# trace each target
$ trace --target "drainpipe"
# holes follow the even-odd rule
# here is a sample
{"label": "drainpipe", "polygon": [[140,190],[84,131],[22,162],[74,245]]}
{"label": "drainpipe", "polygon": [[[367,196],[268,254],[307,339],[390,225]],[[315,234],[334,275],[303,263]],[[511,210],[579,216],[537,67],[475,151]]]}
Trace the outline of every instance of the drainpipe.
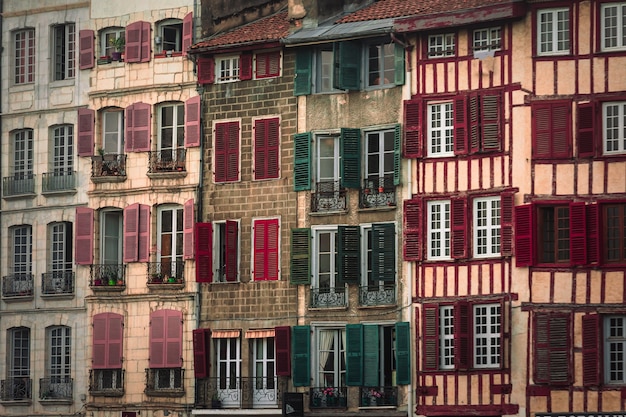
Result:
{"label": "drainpipe", "polygon": [[[3,11],[3,0],[0,0],[0,68],[4,68],[3,63],[2,54],[4,50],[3,43],[3,19],[2,15]],[[0,242],[4,241],[2,235],[3,230],[2,213],[2,203],[0,200]],[[0,88],[0,126],[2,126],[2,105],[3,95],[2,97],[3,88]],[[4,134],[0,134],[0,149],[3,145],[2,141],[4,137]],[[0,156],[0,179],[2,176],[2,159]],[[0,256],[0,274],[2,270],[2,266],[3,256]],[[0,184],[0,193],[3,192],[1,182]]]}

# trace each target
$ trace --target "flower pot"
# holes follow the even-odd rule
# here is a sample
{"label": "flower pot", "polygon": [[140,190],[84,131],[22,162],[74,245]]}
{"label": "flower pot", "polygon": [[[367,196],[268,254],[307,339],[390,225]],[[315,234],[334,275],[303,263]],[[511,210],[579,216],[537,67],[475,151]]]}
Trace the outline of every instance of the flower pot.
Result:
{"label": "flower pot", "polygon": [[108,285],[111,286],[115,286],[117,282],[115,279],[109,279],[108,281]]}
{"label": "flower pot", "polygon": [[379,187],[378,190],[379,193],[383,193],[384,191],[384,187]]}
{"label": "flower pot", "polygon": [[121,59],[121,52],[115,51],[111,53],[111,57],[113,61],[120,61]]}

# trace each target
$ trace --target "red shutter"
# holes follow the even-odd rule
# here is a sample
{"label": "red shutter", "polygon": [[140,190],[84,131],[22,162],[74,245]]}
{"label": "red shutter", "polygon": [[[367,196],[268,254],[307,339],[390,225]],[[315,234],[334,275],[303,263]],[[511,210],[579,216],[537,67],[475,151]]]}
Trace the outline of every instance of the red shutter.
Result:
{"label": "red shutter", "polygon": [[403,153],[405,158],[420,158],[423,154],[422,119],[422,100],[406,100],[404,103],[404,134]]}
{"label": "red shutter", "polygon": [[93,316],[93,343],[92,362],[94,369],[120,369],[122,365],[123,329],[123,323],[122,316],[114,313],[100,313]]}
{"label": "red shutter", "polygon": [[533,237],[534,225],[533,206],[530,205],[515,206],[515,251],[516,267],[531,266],[534,264],[534,241]]}
{"label": "red shutter", "polygon": [[242,53],[240,56],[240,63],[239,80],[248,80],[252,79],[252,53]]}
{"label": "red shutter", "polygon": [[280,76],[280,54],[279,50],[274,52],[264,53],[260,53],[256,55],[256,68],[255,75],[257,79],[264,78]]}
{"label": "red shutter", "polygon": [[203,84],[211,84],[215,82],[215,64],[213,58],[199,57],[197,60],[197,73],[198,83]]}
{"label": "red shutter", "polygon": [[94,148],[95,115],[95,111],[90,109],[82,108],[78,108],[78,129],[77,152],[78,156],[92,156]]}
{"label": "red shutter", "polygon": [[497,94],[485,94],[481,96],[481,107],[480,105],[481,125],[482,149],[486,151],[500,151],[502,139],[501,129],[502,124],[501,119],[502,106],[501,103],[501,96],[498,92]]}
{"label": "red shutter", "polygon": [[125,31],[125,61],[129,63],[141,62],[141,54],[142,42],[141,38],[142,32],[142,22],[138,21],[139,22],[134,22],[126,26]]}
{"label": "red shutter", "polygon": [[79,69],[89,69],[94,67],[95,54],[94,45],[94,37],[95,35],[93,30],[79,30]]}
{"label": "red shutter", "polygon": [[238,240],[238,223],[235,221],[226,221],[225,226],[226,224],[226,255],[225,276],[227,282],[233,282],[237,281]]}
{"label": "red shutter", "polygon": [[107,337],[108,343],[107,352],[107,369],[118,369],[122,368],[123,340],[123,318],[120,314],[109,313],[107,331]]}
{"label": "red shutter", "polygon": [[594,264],[600,262],[600,237],[599,232],[600,228],[599,219],[599,206],[596,204],[590,204],[586,206],[586,219],[587,237],[586,241],[587,249],[587,262],[590,264]]}
{"label": "red shutter", "polygon": [[467,231],[468,227],[467,216],[467,200],[464,198],[453,198],[451,201],[451,217],[452,215],[451,230],[452,241],[451,254],[452,258],[458,259],[467,257]]}
{"label": "red shutter", "polygon": [[195,218],[194,211],[194,200],[190,199],[184,203],[183,224],[183,232],[184,238],[183,255],[184,259],[193,259],[194,253],[194,241],[193,243]]}
{"label": "red shutter", "polygon": [[125,152],[130,152],[134,150],[133,133],[133,117],[135,104],[131,104],[125,108],[124,113],[124,148]]}
{"label": "red shutter", "polygon": [[151,106],[146,103],[138,102],[133,105],[132,126],[132,142],[133,148],[129,150],[136,152],[150,151],[151,117]]}
{"label": "red shutter", "polygon": [[254,151],[255,153],[254,168],[255,179],[260,180],[258,179],[278,178],[279,174],[279,118],[257,120],[255,123],[255,136]]}
{"label": "red shutter", "polygon": [[188,99],[185,103],[185,126],[184,139],[186,147],[196,147],[200,146],[201,126],[201,103],[200,96],[195,96]]}
{"label": "red shutter", "polygon": [[535,319],[534,382],[558,385],[567,385],[570,381],[570,354],[571,348],[570,335],[570,315],[567,313],[555,313],[535,313]]}
{"label": "red shutter", "polygon": [[237,181],[239,172],[239,122],[216,123],[215,132],[215,166],[214,171],[216,182]]}
{"label": "red shutter", "polygon": [[291,328],[288,326],[275,327],[275,341],[276,363],[276,376],[291,376],[291,358],[290,354],[291,346]]}
{"label": "red shutter", "polygon": [[186,14],[183,19],[182,42],[182,48],[183,56],[186,56],[189,48],[193,43],[193,14],[191,13]]}
{"label": "red shutter", "polygon": [[532,122],[533,158],[566,158],[571,156],[571,102],[567,101],[557,101],[553,102],[532,103]]}
{"label": "red shutter", "polygon": [[531,106],[531,119],[532,152],[533,158],[549,158],[551,155],[551,134],[550,130],[551,124],[551,105],[548,103],[533,103]]}
{"label": "red shutter", "polygon": [[272,118],[267,122],[268,126],[267,133],[267,163],[266,178],[279,178],[280,156],[280,124],[278,118]]}
{"label": "red shutter", "polygon": [[423,327],[422,331],[423,345],[423,371],[433,371],[438,370],[439,366],[439,305],[423,304]]}
{"label": "red shutter", "polygon": [[213,273],[212,258],[212,227],[211,223],[196,223],[195,228],[195,243],[196,275],[196,282],[212,282]]}
{"label": "red shutter", "polygon": [[149,22],[141,22],[141,53],[140,62],[149,62],[151,58],[151,26]]}
{"label": "red shutter", "polygon": [[194,378],[206,378],[210,376],[210,329],[194,329],[192,332],[193,339],[194,361]]}
{"label": "red shutter", "polygon": [[533,378],[535,383],[549,383],[550,355],[549,321],[550,315],[547,313],[536,313],[534,316],[534,348],[533,352],[534,372]]}
{"label": "red shutter", "polygon": [[138,262],[149,262],[150,246],[150,206],[141,204],[139,206],[139,219],[138,242]]}
{"label": "red shutter", "polygon": [[123,238],[124,242],[123,253],[123,262],[137,262],[138,258],[139,219],[139,204],[135,203],[125,208],[123,212],[123,226],[124,234]]}
{"label": "red shutter", "polygon": [[83,207],[77,207],[75,215],[75,262],[79,265],[89,265],[93,263],[93,252],[94,230],[94,209]]}
{"label": "red shutter", "polygon": [[228,154],[226,172],[226,181],[237,181],[239,178],[239,130],[240,130],[238,122],[229,123],[229,128],[227,133],[228,149]]}
{"label": "red shutter", "polygon": [[555,103],[552,109],[551,131],[552,151],[552,157],[559,158],[567,158],[572,156],[571,148],[572,144],[571,131],[572,122],[571,109],[571,102],[563,102]]}
{"label": "red shutter", "polygon": [[577,131],[577,140],[578,156],[582,158],[595,156],[596,151],[595,130],[596,109],[593,101],[588,103],[577,104],[577,123],[576,127]]}
{"label": "red shutter", "polygon": [[159,310],[151,313],[150,321],[149,357],[149,368],[165,368],[166,362],[165,358],[166,356],[165,348],[166,344],[166,310]]}
{"label": "red shutter", "polygon": [[404,216],[404,259],[407,261],[418,261],[422,259],[422,246],[421,225],[422,217],[421,219],[422,202],[420,199],[404,200],[404,208],[403,212]]}
{"label": "red shutter", "polygon": [[278,280],[278,252],[279,230],[278,219],[270,219],[268,220],[256,220],[254,223],[254,269],[253,274],[254,280]]}
{"label": "red shutter", "polygon": [[228,143],[227,141],[228,123],[216,123],[214,131],[214,165],[213,169],[215,182],[225,182],[227,177],[226,175],[227,155],[228,157],[227,148]]}
{"label": "red shutter", "polygon": [[480,110],[480,97],[475,93],[468,96],[468,139],[471,153],[475,153],[480,151],[481,140],[480,121],[481,117]]}
{"label": "red shutter", "polygon": [[454,346],[455,366],[457,370],[466,370],[470,368],[473,356],[472,353],[470,339],[471,318],[470,311],[471,306],[468,302],[460,301],[454,305]]}
{"label": "red shutter", "polygon": [[106,369],[108,348],[107,340],[108,318],[109,313],[101,313],[99,314],[95,314],[93,320],[92,352],[92,365],[94,369]]}
{"label": "red shutter", "polygon": [[454,120],[453,124],[454,134],[454,154],[458,155],[461,154],[465,154],[468,152],[467,135],[467,96],[463,95],[455,97],[454,101]]}
{"label": "red shutter", "polygon": [[512,191],[506,191],[501,194],[501,256],[512,256],[513,252],[512,248],[513,230],[514,192]]}
{"label": "red shutter", "polygon": [[165,367],[170,368],[182,368],[182,312],[174,310],[165,310],[166,316],[165,343],[166,341],[165,350]]}
{"label": "red shutter", "polygon": [[570,259],[571,265],[585,265],[587,262],[587,255],[586,251],[587,247],[586,216],[586,204],[582,202],[570,203],[569,207],[570,213],[569,225],[570,229]]}
{"label": "red shutter", "polygon": [[602,359],[600,356],[600,344],[601,324],[600,315],[596,314],[590,314],[582,317],[582,359],[583,385],[588,386],[594,386],[599,385],[601,381],[600,374],[600,363],[602,363]]}

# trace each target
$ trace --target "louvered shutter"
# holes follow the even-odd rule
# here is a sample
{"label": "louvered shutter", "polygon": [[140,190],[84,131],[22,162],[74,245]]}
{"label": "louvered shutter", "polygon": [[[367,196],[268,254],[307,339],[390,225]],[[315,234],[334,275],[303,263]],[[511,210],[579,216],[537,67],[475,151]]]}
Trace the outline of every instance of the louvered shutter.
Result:
{"label": "louvered shutter", "polygon": [[547,158],[551,156],[551,136],[550,132],[551,118],[551,105],[548,103],[533,103],[531,107],[532,139],[532,152],[533,158]]}
{"label": "louvered shutter", "polygon": [[195,240],[196,278],[196,282],[212,282],[213,273],[212,258],[212,223],[196,223],[195,228]]}
{"label": "louvered shutter", "polygon": [[470,316],[471,307],[469,303],[464,301],[459,301],[454,306],[454,352],[455,366],[457,370],[466,370],[470,368],[473,357],[471,347],[471,341],[470,337],[471,333],[471,314]]}
{"label": "louvered shutter", "polygon": [[139,206],[139,215],[138,238],[138,262],[148,262],[150,253],[150,206],[141,204]]}
{"label": "louvered shutter", "polygon": [[124,148],[125,152],[130,152],[134,150],[134,146],[133,123],[133,117],[135,104],[131,104],[124,109]]}
{"label": "louvered shutter", "polygon": [[276,368],[276,376],[291,376],[291,328],[288,326],[280,326],[275,328],[275,336]]}
{"label": "louvered shutter", "polygon": [[371,266],[373,279],[388,282],[395,282],[396,270],[396,261],[395,256],[396,250],[396,237],[394,224],[374,224],[372,227],[372,233]]}
{"label": "louvered shutter", "polygon": [[111,313],[101,313],[99,314],[95,314],[93,320],[92,352],[92,365],[94,369],[107,369],[108,340],[107,338],[108,322],[108,315]]}
{"label": "louvered shutter", "polygon": [[571,156],[571,103],[568,101],[559,101],[555,102],[532,103],[532,128],[533,150],[533,157],[538,159],[545,158],[566,158]]}
{"label": "louvered shutter", "polygon": [[297,48],[295,60],[294,96],[298,96],[311,94],[312,76],[312,51],[306,48]]}
{"label": "louvered shutter", "polygon": [[336,262],[338,274],[338,284],[351,283],[358,283],[360,278],[360,268],[361,264],[360,249],[360,226],[338,226],[337,233],[337,237],[338,247],[336,257]]}
{"label": "louvered shutter", "polygon": [[174,310],[165,310],[166,325],[165,334],[165,367],[170,368],[182,368],[182,323],[183,321],[182,312]]}
{"label": "louvered shutter", "polygon": [[578,156],[582,158],[591,157],[595,156],[596,152],[597,143],[595,139],[596,133],[595,125],[596,115],[596,109],[594,101],[587,103],[582,103],[577,105],[577,123],[576,127],[577,131],[577,140]]}
{"label": "louvered shutter", "polygon": [[215,81],[215,63],[213,58],[205,57],[199,57],[197,60],[197,78],[199,84],[213,84]]}
{"label": "louvered shutter", "polygon": [[358,91],[361,86],[361,44],[355,41],[334,42],[334,67],[333,88],[344,90],[351,90]]}
{"label": "louvered shutter", "polygon": [[294,190],[296,191],[311,190],[311,132],[306,133],[301,133],[293,135],[294,149]]}
{"label": "louvered shutter", "polygon": [[210,333],[209,329],[192,329],[194,360],[194,377],[198,379],[202,378],[206,378],[210,376]]}
{"label": "louvered shutter", "polygon": [[292,371],[292,378],[294,387],[310,385],[310,326],[307,325],[303,326],[294,326],[292,329],[292,358],[293,362]]}
{"label": "louvered shutter", "polygon": [[139,204],[135,203],[125,208],[123,212],[123,228],[124,234],[123,239],[124,243],[123,252],[123,262],[137,262],[138,258],[139,219]]}
{"label": "louvered shutter", "polygon": [[290,282],[293,284],[310,284],[311,278],[310,264],[311,230],[308,228],[291,229],[291,244],[290,277]]}
{"label": "louvered shutter", "polygon": [[93,30],[79,30],[79,67],[81,70],[85,69],[89,69],[94,67],[95,55],[94,40],[95,34]]}
{"label": "louvered shutter", "polygon": [[377,387],[380,383],[379,373],[380,365],[380,350],[379,325],[363,325],[363,341],[362,345],[363,353],[362,369],[363,379],[363,385],[369,387]]}
{"label": "louvered shutter", "polygon": [[140,43],[141,47],[140,52],[141,54],[139,62],[149,62],[151,58],[151,26],[149,22],[141,22],[141,41]]}
{"label": "louvered shutter", "polygon": [[189,47],[193,44],[193,14],[191,13],[186,14],[183,19],[182,42],[182,49],[183,57],[187,55]]}
{"label": "louvered shutter", "polygon": [[501,206],[501,245],[500,250],[502,256],[513,256],[513,227],[514,223],[513,219],[514,205],[514,191],[506,191],[501,194],[500,208]]}
{"label": "louvered shutter", "polygon": [[252,53],[242,53],[240,57],[239,79],[242,81],[252,79]]}
{"label": "louvered shutter", "polygon": [[201,96],[194,96],[185,101],[185,124],[184,137],[185,147],[196,147],[200,146],[201,134]]}
{"label": "louvered shutter", "polygon": [[453,102],[454,110],[453,128],[454,132],[454,154],[459,155],[468,154],[467,127],[467,96],[461,95],[455,98]]}
{"label": "louvered shutter", "polygon": [[589,264],[596,264],[601,260],[600,251],[600,237],[599,232],[601,228],[599,221],[599,206],[596,204],[590,204],[586,206],[586,219],[587,237],[586,241],[587,249],[587,260]]}
{"label": "louvered shutter", "polygon": [[481,118],[480,109],[480,97],[475,92],[469,95],[467,100],[468,104],[468,139],[470,151],[471,153],[475,153],[481,151],[481,139],[480,122]]}
{"label": "louvered shutter", "polygon": [[238,272],[237,268],[238,252],[238,222],[234,221],[225,221],[226,231],[226,252],[225,277],[227,282],[233,282],[237,281]]}
{"label": "louvered shutter", "polygon": [[468,224],[467,217],[467,198],[453,198],[451,201],[451,250],[451,254],[452,258],[459,259],[466,258],[468,253],[467,246],[468,246],[467,237]]}
{"label": "louvered shutter", "polygon": [[150,319],[150,331],[149,354],[149,368],[166,368],[166,320],[167,318],[165,310],[159,310],[152,313]]}
{"label": "louvered shutter", "polygon": [[193,242],[194,234],[195,215],[194,210],[194,200],[190,199],[185,202],[183,208],[183,259],[193,259],[194,255],[194,240]]}
{"label": "louvered shutter", "polygon": [[106,369],[122,369],[123,335],[123,318],[120,314],[108,313],[107,324],[107,340]]}
{"label": "louvered shutter", "polygon": [[393,177],[394,185],[398,186],[401,182],[401,173],[402,155],[401,151],[402,143],[402,127],[400,124],[396,124],[394,128],[394,151],[393,158],[394,166],[394,172]]}
{"label": "louvered shutter", "polygon": [[422,209],[422,203],[421,199],[413,199],[409,200],[405,200],[403,213],[404,217],[404,261],[418,261],[422,259],[422,254],[423,250],[422,245],[421,227],[422,221],[421,213]]}
{"label": "louvered shutter", "polygon": [[349,188],[359,189],[361,185],[360,177],[361,173],[361,159],[362,159],[360,143],[361,143],[361,134],[360,129],[342,128],[341,131],[341,176],[342,183],[344,187]]}
{"label": "louvered shutter", "polygon": [[587,247],[586,214],[586,204],[583,202],[576,202],[569,205],[570,216],[569,221],[570,239],[570,259],[571,265],[585,265],[587,262],[587,255],[586,251]]}
{"label": "louvered shutter", "polygon": [[94,222],[94,210],[86,207],[77,207],[75,215],[75,262],[79,265],[91,265],[93,261]]}
{"label": "louvered shutter", "polygon": [[501,111],[502,107],[501,102],[501,96],[498,92],[497,94],[485,94],[481,96],[481,104],[480,108],[481,122],[481,126],[482,150],[487,151],[499,151],[501,148],[502,137],[501,130],[502,123],[501,120]]}
{"label": "louvered shutter", "polygon": [[572,156],[571,148],[572,144],[571,131],[572,122],[571,115],[571,102],[567,101],[568,102],[560,102],[554,105],[552,109],[551,131],[552,149],[552,156],[555,158],[567,158]]}
{"label": "louvered shutter", "polygon": [[423,367],[424,371],[433,371],[439,369],[439,309],[438,305],[426,304],[423,307],[423,327],[422,331],[423,349]]}
{"label": "louvered shutter", "polygon": [[228,130],[226,139],[228,143],[227,149],[228,149],[226,164],[226,181],[237,181],[239,178],[239,137],[240,129],[239,122],[228,123]]}
{"label": "louvered shutter", "polygon": [[139,22],[134,22],[126,26],[125,31],[125,61],[129,63],[141,62],[142,54],[141,55],[142,41],[141,37],[142,33],[142,21],[137,21]]}
{"label": "louvered shutter", "polygon": [[394,55],[394,85],[404,85],[405,81],[405,52],[403,47],[399,44],[395,42]]}
{"label": "louvered shutter", "polygon": [[214,158],[214,178],[215,182],[223,182],[227,180],[226,171],[228,151],[227,145],[228,145],[227,137],[228,127],[228,123],[216,123],[214,131],[214,147],[215,151]]}
{"label": "louvered shutter", "polygon": [[237,181],[239,172],[239,122],[226,122],[216,124],[215,131],[215,182]]}
{"label": "louvered shutter", "polygon": [[272,118],[270,119],[256,120],[254,131],[255,137],[254,150],[255,154],[254,165],[254,171],[255,179],[259,179],[278,178],[279,174],[278,170],[279,164],[279,118]]}
{"label": "louvered shutter", "polygon": [[396,383],[399,385],[411,385],[411,362],[410,347],[411,343],[410,328],[410,322],[398,322],[395,326],[396,335],[395,342],[396,366]]}
{"label": "louvered shutter", "polygon": [[600,333],[602,335],[600,315],[596,314],[591,314],[582,316],[582,360],[583,382],[583,386],[598,386],[601,382],[601,369],[600,365],[602,362],[600,343]]}
{"label": "louvered shutter", "polygon": [[346,365],[346,386],[362,386],[364,381],[363,380],[363,325],[359,324],[348,324],[346,327]]}
{"label": "louvered shutter", "polygon": [[570,363],[569,314],[565,313],[535,313],[535,319],[534,380],[535,383],[542,383],[554,385],[567,385],[570,380],[570,372],[569,374]]}
{"label": "louvered shutter", "polygon": [[406,100],[404,103],[404,133],[403,154],[405,158],[418,158],[422,157],[423,153],[422,124],[422,100]]}
{"label": "louvered shutter", "polygon": [[132,141],[133,147],[132,151],[139,152],[150,151],[151,117],[151,106],[146,103],[138,102],[133,105],[132,126]]}
{"label": "louvered shutter", "polygon": [[278,280],[278,250],[279,228],[278,219],[270,219],[268,220],[256,220],[254,223],[254,269],[253,274],[254,280]]}
{"label": "louvered shutter", "polygon": [[95,111],[91,109],[79,108],[77,117],[78,125],[77,152],[78,156],[92,156],[94,148],[95,116]]}
{"label": "louvered shutter", "polygon": [[280,75],[280,51],[275,51],[273,52],[256,54],[256,66],[255,75],[257,79],[267,78],[271,77],[275,77]]}
{"label": "louvered shutter", "polygon": [[515,206],[515,250],[516,266],[518,267],[531,266],[534,264],[534,225],[533,206],[529,204],[530,205]]}

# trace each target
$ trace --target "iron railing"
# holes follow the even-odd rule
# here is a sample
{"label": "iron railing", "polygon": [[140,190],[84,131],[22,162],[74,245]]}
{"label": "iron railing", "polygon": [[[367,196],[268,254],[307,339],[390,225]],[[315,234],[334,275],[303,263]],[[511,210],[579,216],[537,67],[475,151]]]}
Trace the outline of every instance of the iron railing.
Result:
{"label": "iron railing", "polygon": [[157,151],[153,151],[149,152],[149,163],[148,168],[150,173],[177,172],[182,172],[186,170],[186,148],[177,148],[175,149]]}
{"label": "iron railing", "polygon": [[170,262],[149,262],[147,265],[147,284],[184,284],[184,261],[180,260],[174,264]]}
{"label": "iron railing", "polygon": [[18,174],[11,176],[3,178],[3,182],[2,186],[3,196],[6,197],[35,194],[35,175],[31,173],[32,174]]}
{"label": "iron railing", "polygon": [[124,395],[124,369],[91,369],[89,375],[89,391],[91,395],[98,396],[105,396],[116,397]]}
{"label": "iron railing", "polygon": [[13,401],[28,400],[32,398],[32,381],[30,377],[15,377],[9,378],[0,381],[0,399],[3,401]]}
{"label": "iron railing", "polygon": [[287,391],[288,385],[288,377],[235,377],[231,378],[209,377],[210,378],[197,379],[195,397],[196,406],[210,408],[233,408],[250,409],[258,407],[280,407],[282,404],[282,394]]}
{"label": "iron railing", "polygon": [[311,211],[314,212],[340,211],[345,210],[347,206],[346,195],[346,189],[342,187],[339,181],[323,181],[317,183],[311,199]]}
{"label": "iron railing", "polygon": [[56,376],[58,377],[41,378],[39,381],[39,397],[43,400],[71,400],[73,396],[73,379],[70,377],[64,377]]}
{"label": "iron railing", "polygon": [[396,188],[392,175],[387,175],[383,177],[369,177],[364,180],[363,186],[360,191],[360,195],[359,208],[366,208],[396,207]]}
{"label": "iron railing", "polygon": [[341,287],[325,288],[311,288],[310,297],[310,307],[314,308],[347,307],[347,295],[345,286],[339,286]]}
{"label": "iron railing", "polygon": [[65,294],[71,294],[74,292],[75,276],[74,271],[69,270],[67,271],[58,271],[42,273],[42,294],[47,295],[58,294],[56,295]]}
{"label": "iron railing", "polygon": [[359,304],[363,306],[388,305],[396,304],[396,288],[395,283],[385,283],[383,284],[373,284],[366,286],[361,286],[359,289]]}
{"label": "iron railing", "polygon": [[392,406],[398,406],[398,391],[397,387],[390,386],[372,387],[365,387],[361,386],[359,390],[360,406],[363,407]]}
{"label": "iron railing", "polygon": [[90,286],[95,287],[125,287],[125,264],[92,264],[90,272]]}
{"label": "iron railing", "polygon": [[34,281],[33,274],[29,273],[15,273],[2,277],[2,297],[33,297]]}
{"label": "iron railing", "polygon": [[62,171],[58,172],[51,172],[42,174],[42,192],[45,193],[74,190],[76,189],[76,182],[77,178],[76,171]]}
{"label": "iron railing", "polygon": [[160,396],[175,396],[184,395],[184,369],[178,368],[149,368],[145,370],[146,374],[146,385],[145,392],[147,395]]}
{"label": "iron railing", "polygon": [[126,154],[104,154],[106,155],[92,156],[92,178],[107,177],[113,177],[126,176]]}
{"label": "iron railing", "polygon": [[347,387],[312,387],[310,390],[310,409],[336,408],[347,408]]}

